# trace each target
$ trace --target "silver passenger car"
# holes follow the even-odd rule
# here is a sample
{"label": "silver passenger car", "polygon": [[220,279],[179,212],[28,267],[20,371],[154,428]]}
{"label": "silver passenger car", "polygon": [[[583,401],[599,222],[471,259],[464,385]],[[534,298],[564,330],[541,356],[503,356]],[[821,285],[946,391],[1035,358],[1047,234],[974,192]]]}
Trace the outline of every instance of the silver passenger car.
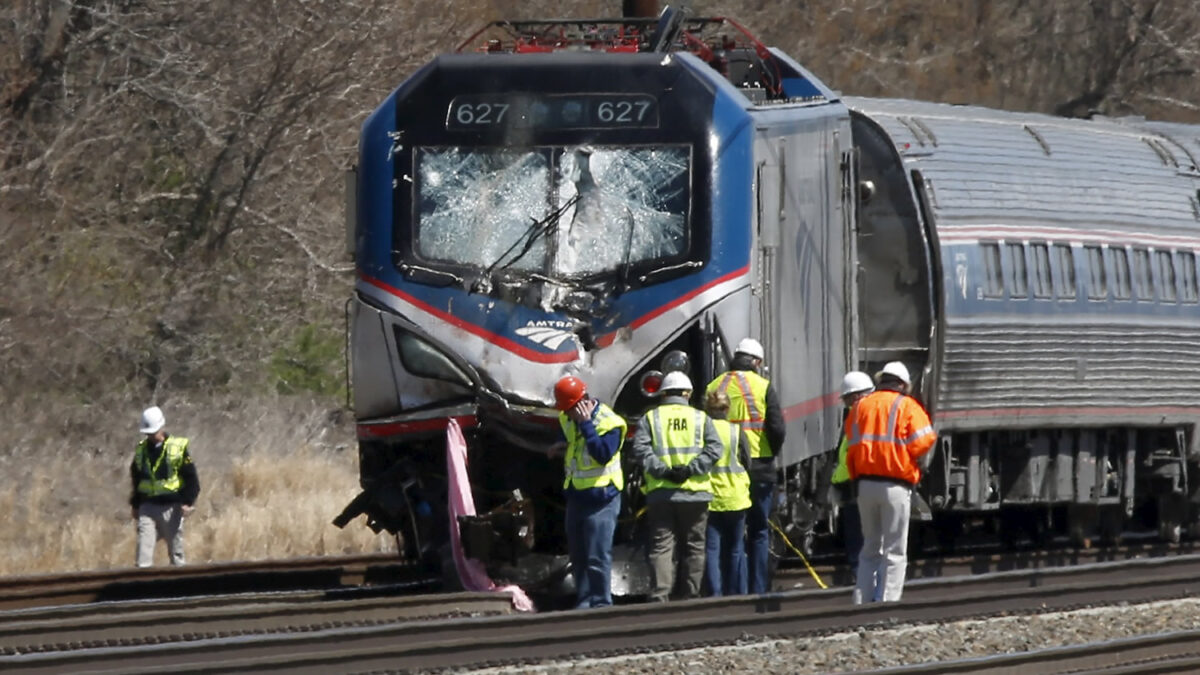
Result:
{"label": "silver passenger car", "polygon": [[1099,522],[1102,535],[1115,536],[1126,517],[1137,515],[1174,540],[1194,518],[1189,507],[1197,493],[1195,422],[1200,416],[1195,365],[1200,359],[1200,304],[1196,260],[1200,242],[1200,127],[1127,118],[1080,120],[925,102],[849,98],[864,179],[873,182],[875,194],[861,210],[858,233],[863,363],[901,358],[923,374],[919,389],[942,435],[922,492],[935,511],[976,512],[1023,506],[1064,506],[1062,524],[1078,540]]}

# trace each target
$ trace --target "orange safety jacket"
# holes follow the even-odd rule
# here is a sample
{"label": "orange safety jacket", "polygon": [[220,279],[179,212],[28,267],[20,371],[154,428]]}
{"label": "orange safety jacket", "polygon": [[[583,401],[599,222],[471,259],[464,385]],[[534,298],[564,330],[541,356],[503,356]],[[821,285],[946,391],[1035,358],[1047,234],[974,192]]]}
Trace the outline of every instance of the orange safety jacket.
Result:
{"label": "orange safety jacket", "polygon": [[851,479],[874,477],[898,480],[914,485],[920,481],[921,472],[916,460],[932,448],[936,440],[936,434],[926,412],[915,399],[895,391],[879,390],[867,395],[855,403],[848,417],[846,465]]}

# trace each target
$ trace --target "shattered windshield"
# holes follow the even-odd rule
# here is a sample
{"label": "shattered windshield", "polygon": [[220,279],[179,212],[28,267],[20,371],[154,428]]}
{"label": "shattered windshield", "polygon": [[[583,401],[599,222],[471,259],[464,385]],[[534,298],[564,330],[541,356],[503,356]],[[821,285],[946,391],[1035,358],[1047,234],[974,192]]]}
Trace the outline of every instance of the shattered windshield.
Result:
{"label": "shattered windshield", "polygon": [[669,259],[688,253],[690,150],[687,146],[633,147],[572,146],[513,149],[473,148],[417,148],[415,157],[417,186],[414,250],[420,258],[491,269],[504,268],[537,272],[555,277],[573,277],[615,270],[642,261]]}

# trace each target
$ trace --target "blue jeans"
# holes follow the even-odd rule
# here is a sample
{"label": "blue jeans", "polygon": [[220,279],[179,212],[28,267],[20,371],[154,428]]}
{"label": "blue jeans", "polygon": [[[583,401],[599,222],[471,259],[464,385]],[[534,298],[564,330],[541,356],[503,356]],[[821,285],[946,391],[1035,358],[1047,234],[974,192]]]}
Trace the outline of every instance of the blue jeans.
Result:
{"label": "blue jeans", "polygon": [[713,596],[747,594],[747,583],[744,542],[744,532],[747,510],[739,511],[709,511],[707,520],[706,541],[705,581],[709,594]]}
{"label": "blue jeans", "polygon": [[752,504],[747,514],[747,529],[748,585],[750,593],[758,594],[767,593],[771,589],[769,577],[770,535],[769,517],[774,505],[775,483],[752,482],[750,488]]}
{"label": "blue jeans", "polygon": [[611,588],[612,551],[614,534],[622,497],[618,494],[609,502],[597,505],[587,504],[577,504],[575,500],[567,499],[566,528],[571,569],[577,592],[577,609],[612,605]]}

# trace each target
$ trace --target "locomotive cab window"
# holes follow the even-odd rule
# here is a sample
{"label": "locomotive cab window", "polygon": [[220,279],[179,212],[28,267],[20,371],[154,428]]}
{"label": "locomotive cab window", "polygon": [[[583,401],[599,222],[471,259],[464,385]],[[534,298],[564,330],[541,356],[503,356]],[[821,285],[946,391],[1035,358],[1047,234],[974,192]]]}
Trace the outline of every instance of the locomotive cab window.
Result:
{"label": "locomotive cab window", "polygon": [[415,149],[415,252],[420,259],[489,270],[513,270],[559,278],[576,278],[616,272],[632,265],[676,261],[690,252],[689,214],[690,149],[686,146],[611,147],[584,145],[517,148],[423,147]]}
{"label": "locomotive cab window", "polygon": [[1180,299],[1184,302],[1195,303],[1200,301],[1200,290],[1198,286],[1195,253],[1187,251],[1177,253],[1177,260],[1180,285]]}
{"label": "locomotive cab window", "polygon": [[1109,251],[1112,264],[1113,291],[1116,300],[1129,300],[1131,296],[1131,278],[1128,254],[1124,248],[1110,248]]}
{"label": "locomotive cab window", "polygon": [[1024,245],[1020,243],[1007,243],[1006,248],[1008,255],[1008,267],[1010,271],[1010,296],[1014,298],[1024,298],[1028,296],[1028,275]]}
{"label": "locomotive cab window", "polygon": [[1057,273],[1054,277],[1056,293],[1059,299],[1075,299],[1077,295],[1076,276],[1072,248],[1066,244],[1056,244],[1053,246],[1055,259],[1058,268]]}
{"label": "locomotive cab window", "polygon": [[1034,298],[1051,298],[1053,290],[1049,248],[1046,243],[1035,243],[1030,245],[1033,261]]}
{"label": "locomotive cab window", "polygon": [[1171,251],[1156,251],[1156,257],[1158,264],[1158,274],[1160,282],[1161,295],[1161,299],[1165,301],[1172,302],[1176,301],[1176,277],[1173,258]]}
{"label": "locomotive cab window", "polygon": [[1083,247],[1086,253],[1088,265],[1088,298],[1093,299],[1106,299],[1108,295],[1107,275],[1104,263],[1103,252],[1101,246],[1090,245]]}
{"label": "locomotive cab window", "polygon": [[1150,253],[1148,249],[1134,248],[1134,270],[1135,292],[1139,300],[1152,300],[1154,296]]}
{"label": "locomotive cab window", "polygon": [[1002,297],[1004,288],[1001,262],[1000,245],[996,243],[983,243],[982,248],[984,267],[984,281],[983,292],[985,297]]}

